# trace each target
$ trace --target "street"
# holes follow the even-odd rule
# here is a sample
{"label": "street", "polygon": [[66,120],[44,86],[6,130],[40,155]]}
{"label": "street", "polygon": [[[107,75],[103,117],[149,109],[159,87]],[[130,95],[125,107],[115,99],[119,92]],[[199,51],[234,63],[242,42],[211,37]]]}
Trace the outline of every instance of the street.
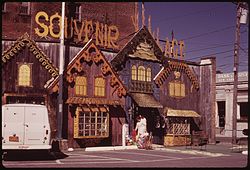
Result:
{"label": "street", "polygon": [[241,153],[240,152],[236,153],[232,152],[222,153],[211,153],[206,151],[192,150],[180,152],[175,152],[168,150],[163,149],[145,150],[132,149],[130,150],[121,150],[99,151],[90,151],[76,150],[72,152],[58,153],[51,153],[53,154],[43,153],[43,155],[37,153],[33,153],[22,155],[13,154],[12,156],[10,155],[4,160],[2,162],[4,167],[9,168],[63,168],[67,167],[76,168],[90,168],[97,167],[101,168],[106,167],[145,167],[143,168],[152,167],[182,167],[186,168],[191,167],[226,167],[230,168],[235,167],[247,167],[248,156]]}

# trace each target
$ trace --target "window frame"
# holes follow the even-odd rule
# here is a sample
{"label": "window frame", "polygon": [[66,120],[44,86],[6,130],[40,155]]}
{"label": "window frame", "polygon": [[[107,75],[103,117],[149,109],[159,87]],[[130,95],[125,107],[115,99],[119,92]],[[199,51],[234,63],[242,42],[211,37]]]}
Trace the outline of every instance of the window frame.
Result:
{"label": "window frame", "polygon": [[[149,66],[146,70],[146,80],[147,82],[151,82],[152,80],[152,70]],[[150,73],[150,76],[147,74]],[[149,72],[149,70],[150,70],[150,71]]]}
{"label": "window frame", "polygon": [[137,73],[137,66],[136,65],[132,65],[131,70],[131,80],[135,80],[134,81],[138,80]]}
{"label": "window frame", "polygon": [[137,79],[138,81],[142,81],[145,82],[146,78],[146,74],[145,67],[141,65],[139,66],[138,67],[138,74]]}
{"label": "window frame", "polygon": [[[238,110],[239,118],[237,118],[237,122],[248,122],[248,115],[247,111],[246,110],[249,108],[248,107],[248,102],[237,102],[237,104],[239,108]],[[246,112],[245,114],[242,113],[243,109],[245,110],[244,111],[246,111]],[[243,108],[243,105],[242,107],[243,104],[247,106],[245,108]]]}
{"label": "window frame", "polygon": [[2,2],[2,12],[7,12],[7,3],[6,2]]}
{"label": "window frame", "polygon": [[[84,111],[81,107],[77,107],[76,111],[76,115],[74,118],[74,138],[82,138],[80,139],[89,138],[108,138],[109,136],[109,112],[104,112],[98,111],[100,112],[94,111],[96,112],[88,111]],[[88,118],[90,120],[87,124],[86,120],[86,115],[88,115],[87,119]],[[83,123],[80,123],[80,118],[81,119],[83,120]],[[104,130],[106,131],[102,132],[102,128],[106,129]],[[101,135],[98,135],[98,131],[100,131]],[[100,119],[100,123],[98,123],[98,118]],[[94,124],[90,121],[92,120],[94,120]],[[90,133],[94,131],[94,135],[93,135]],[[87,131],[89,135],[85,136]],[[82,128],[80,128],[80,124],[81,124]],[[86,127],[91,127],[87,129],[86,128]],[[82,114],[81,118],[80,115],[80,114]],[[99,129],[98,126],[98,125],[100,125]],[[104,113],[106,114],[104,117]],[[94,118],[93,116],[94,114]]]}
{"label": "window frame", "polygon": [[[31,3],[29,2],[21,2],[21,4],[19,8],[19,14],[24,15],[31,15]],[[23,7],[27,7],[27,13],[22,12],[21,8],[25,8]],[[24,3],[27,3],[27,5],[24,5]]]}
{"label": "window frame", "polygon": [[170,97],[178,98],[182,98],[186,97],[186,89],[185,84],[178,80],[173,80],[174,81],[170,81],[168,84],[168,87],[169,93],[168,93]]}
{"label": "window frame", "polygon": [[[87,96],[87,83],[88,85],[87,81],[87,77],[85,76],[76,76],[75,85],[74,89],[75,91],[75,96]],[[85,84],[77,84],[77,78],[85,78]],[[83,89],[84,94],[83,92],[83,94],[77,93],[77,89],[76,91],[77,87],[80,87],[78,88],[82,87]],[[79,91],[80,93],[80,90]]]}
{"label": "window frame", "polygon": [[82,9],[81,4],[77,4],[75,8],[75,15],[79,22],[80,20],[81,22],[81,16],[82,10],[81,12]]}
{"label": "window frame", "polygon": [[[23,62],[25,63],[16,63],[18,64],[17,77],[17,86],[24,87],[33,87],[32,80],[32,67],[33,63],[29,63]],[[29,85],[20,85],[20,68],[25,65],[26,65],[27,65],[29,69],[30,73],[29,71]]]}
{"label": "window frame", "polygon": [[[106,85],[107,87],[106,83],[106,79],[102,76],[95,76],[94,79],[94,89],[93,93],[94,91],[94,96],[97,97],[106,97]],[[102,78],[104,81],[104,85],[103,89],[104,91],[104,95],[102,96],[103,95],[98,95],[98,91],[96,95],[96,88],[98,87],[99,88],[103,88],[99,86],[96,86],[96,79],[98,78]]]}

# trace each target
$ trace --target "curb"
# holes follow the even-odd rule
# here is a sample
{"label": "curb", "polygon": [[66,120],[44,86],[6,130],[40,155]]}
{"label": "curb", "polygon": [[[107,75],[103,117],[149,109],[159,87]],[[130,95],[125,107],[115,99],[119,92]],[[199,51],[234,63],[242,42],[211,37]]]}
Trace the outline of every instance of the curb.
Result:
{"label": "curb", "polygon": [[156,150],[162,150],[171,152],[180,153],[191,154],[195,155],[199,154],[200,155],[204,155],[213,157],[224,156],[229,156],[228,154],[218,153],[209,152],[205,151],[189,150],[180,150],[176,149],[160,148],[153,148]]}
{"label": "curb", "polygon": [[101,151],[116,150],[123,150],[134,149],[138,149],[136,145],[131,145],[133,146],[113,146],[109,147],[111,146],[103,147],[88,147],[84,150],[87,151]]}

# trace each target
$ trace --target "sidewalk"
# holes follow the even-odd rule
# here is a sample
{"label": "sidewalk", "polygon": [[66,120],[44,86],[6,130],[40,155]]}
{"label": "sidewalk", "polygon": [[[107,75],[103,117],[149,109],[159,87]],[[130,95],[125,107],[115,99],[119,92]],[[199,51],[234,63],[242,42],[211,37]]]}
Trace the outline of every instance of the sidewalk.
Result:
{"label": "sidewalk", "polygon": [[[244,148],[245,149],[237,150],[238,149],[232,150],[232,144],[229,144],[224,143],[220,144],[211,144],[207,145],[206,150],[201,150],[199,146],[188,147],[184,146],[172,146],[166,147],[162,145],[152,144],[153,150],[162,150],[170,152],[184,153],[189,154],[193,154],[197,155],[198,154],[210,156],[226,156],[233,153],[240,153],[243,151],[248,150],[246,145]],[[133,145],[129,146],[114,146],[96,147],[78,148],[74,149],[73,152],[75,151],[102,151],[121,150],[127,150],[131,149],[135,150],[139,150],[136,145]],[[65,151],[65,153],[68,152],[66,153],[72,152],[72,151],[67,150],[69,151]]]}

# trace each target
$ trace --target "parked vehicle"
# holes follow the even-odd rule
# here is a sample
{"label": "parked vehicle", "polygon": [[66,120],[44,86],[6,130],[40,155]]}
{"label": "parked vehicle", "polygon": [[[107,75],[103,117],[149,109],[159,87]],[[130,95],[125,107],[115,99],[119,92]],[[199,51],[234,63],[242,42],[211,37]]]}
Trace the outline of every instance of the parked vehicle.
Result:
{"label": "parked vehicle", "polygon": [[51,132],[48,115],[48,111],[46,106],[42,105],[32,104],[7,104],[2,106],[2,151],[13,150],[47,150],[51,149],[51,141],[50,136]]}

